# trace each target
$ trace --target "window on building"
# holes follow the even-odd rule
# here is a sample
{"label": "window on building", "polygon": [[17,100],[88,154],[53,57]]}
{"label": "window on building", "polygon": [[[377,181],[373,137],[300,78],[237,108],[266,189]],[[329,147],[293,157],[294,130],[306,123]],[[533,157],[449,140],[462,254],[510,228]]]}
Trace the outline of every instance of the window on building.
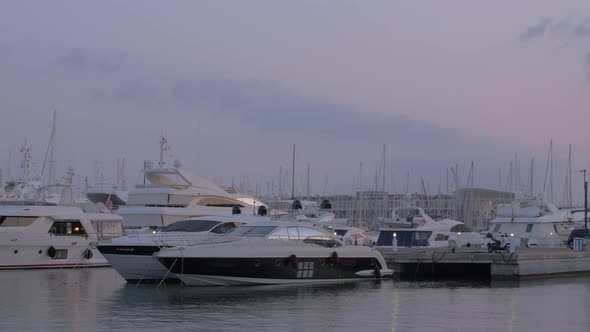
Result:
{"label": "window on building", "polygon": [[527,224],[526,231],[528,233],[530,233],[532,231],[534,224]]}

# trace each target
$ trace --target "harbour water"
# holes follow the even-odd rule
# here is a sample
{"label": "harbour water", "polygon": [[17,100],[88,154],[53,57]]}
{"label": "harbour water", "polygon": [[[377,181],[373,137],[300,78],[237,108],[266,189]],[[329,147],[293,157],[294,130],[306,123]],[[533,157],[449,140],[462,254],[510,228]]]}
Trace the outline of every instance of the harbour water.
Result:
{"label": "harbour water", "polygon": [[411,281],[389,280],[330,285],[228,287],[194,288],[169,285],[157,289],[155,284],[138,285],[127,284],[111,268],[78,269],[0,271],[1,298],[0,296],[0,331],[343,331],[590,331],[590,277],[569,278],[514,282],[433,281]]}

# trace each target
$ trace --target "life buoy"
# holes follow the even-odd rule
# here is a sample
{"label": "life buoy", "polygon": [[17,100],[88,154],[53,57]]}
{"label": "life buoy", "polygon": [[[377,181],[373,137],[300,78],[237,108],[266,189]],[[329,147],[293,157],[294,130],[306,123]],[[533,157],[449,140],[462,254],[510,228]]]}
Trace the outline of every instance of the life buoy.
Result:
{"label": "life buoy", "polygon": [[381,274],[380,269],[378,266],[375,266],[374,269],[374,275],[376,279],[380,279],[381,278]]}
{"label": "life buoy", "polygon": [[83,253],[83,257],[86,259],[91,259],[93,256],[93,254],[91,250],[87,248]]}
{"label": "life buoy", "polygon": [[47,254],[50,258],[54,258],[56,255],[56,249],[52,246],[50,246],[47,251]]}

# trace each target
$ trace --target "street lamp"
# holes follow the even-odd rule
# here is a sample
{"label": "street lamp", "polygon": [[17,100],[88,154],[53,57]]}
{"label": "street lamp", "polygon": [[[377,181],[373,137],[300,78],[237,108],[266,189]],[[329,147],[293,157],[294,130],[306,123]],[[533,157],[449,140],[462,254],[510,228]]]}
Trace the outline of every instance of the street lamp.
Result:
{"label": "street lamp", "polygon": [[584,177],[584,218],[585,238],[588,238],[588,227],[587,223],[588,205],[588,183],[586,179],[586,175],[587,171],[588,170],[584,169],[579,172],[582,172]]}

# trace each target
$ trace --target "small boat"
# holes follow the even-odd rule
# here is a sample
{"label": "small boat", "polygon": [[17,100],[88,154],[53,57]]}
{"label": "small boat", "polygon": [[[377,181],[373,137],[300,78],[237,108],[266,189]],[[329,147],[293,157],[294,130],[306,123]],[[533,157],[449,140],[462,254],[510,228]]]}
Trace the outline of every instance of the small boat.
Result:
{"label": "small boat", "polygon": [[155,255],[164,266],[186,284],[191,286],[281,284],[304,283],[329,283],[370,279],[378,279],[390,277],[393,271],[387,267],[385,260],[377,250],[366,246],[346,246],[324,228],[301,222],[272,222],[270,223],[255,223],[242,226],[215,240],[192,246],[181,246],[163,249]]}
{"label": "small boat", "polygon": [[445,219],[436,221],[425,215],[424,220],[419,227],[411,228],[401,228],[397,229],[385,228],[380,229],[375,246],[378,247],[406,247],[410,248],[415,247],[447,247],[451,245],[450,241],[454,241],[454,245],[459,246],[471,246],[480,247],[485,246],[491,241],[482,234],[478,232],[474,232],[469,229],[461,222],[450,219]]}
{"label": "small boat", "polygon": [[164,248],[181,245],[191,245],[218,237],[248,222],[264,220],[264,217],[238,214],[230,216],[213,216],[199,217],[178,221],[151,233],[141,233],[115,238],[108,242],[99,243],[97,248],[111,264],[114,269],[127,281],[159,281],[163,279],[171,280],[178,280],[173,273],[167,274],[168,270],[161,265],[152,255]]}

